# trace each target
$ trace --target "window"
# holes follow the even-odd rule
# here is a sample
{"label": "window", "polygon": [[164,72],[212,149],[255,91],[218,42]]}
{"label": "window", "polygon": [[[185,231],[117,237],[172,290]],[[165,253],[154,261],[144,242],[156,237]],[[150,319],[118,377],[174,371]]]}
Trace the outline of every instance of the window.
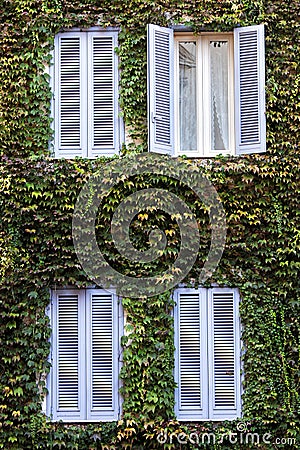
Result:
{"label": "window", "polygon": [[240,388],[240,329],[238,311],[238,304],[239,300],[238,291],[234,289],[218,288],[206,289],[180,289],[176,290],[175,325],[175,376],[178,387],[175,394],[176,404],[176,415],[179,420],[188,420],[211,419],[220,420],[233,419],[240,416],[241,409]]}
{"label": "window", "polygon": [[233,41],[231,36],[221,34],[217,36],[203,36],[196,38],[188,36],[175,38],[175,123],[175,146],[179,153],[209,156],[213,153],[217,154],[222,152],[233,153],[233,147],[234,123],[233,94]]}
{"label": "window", "polygon": [[100,31],[78,32],[73,31],[58,34],[55,39],[54,78],[54,107],[55,157],[72,158],[78,156],[93,158],[103,155],[110,155],[118,152],[120,145],[120,127],[118,115],[118,64],[115,49],[117,45],[117,31]]}
{"label": "window", "polygon": [[150,151],[179,155],[184,154],[192,157],[209,156],[220,154],[235,154],[265,152],[265,115],[264,92],[264,32],[263,25],[235,29],[233,33],[203,33],[198,36],[186,33],[178,33],[174,36],[174,30],[148,25],[148,79],[149,143]]}
{"label": "window", "polygon": [[118,419],[118,391],[119,335],[118,303],[116,295],[104,290],[94,289],[84,290],[60,290],[52,292],[51,311],[52,339],[51,357],[52,367],[49,379],[47,412],[55,420],[73,421],[114,420]]}

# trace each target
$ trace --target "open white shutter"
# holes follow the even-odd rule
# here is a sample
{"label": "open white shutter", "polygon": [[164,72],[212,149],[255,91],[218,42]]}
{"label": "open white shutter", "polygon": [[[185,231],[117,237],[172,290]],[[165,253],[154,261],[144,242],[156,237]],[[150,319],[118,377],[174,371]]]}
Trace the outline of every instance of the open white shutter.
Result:
{"label": "open white shutter", "polygon": [[265,63],[264,40],[264,25],[257,26],[242,27],[234,29],[235,65],[235,108],[236,118],[235,122],[236,128],[236,154],[266,152],[265,98]]}
{"label": "open white shutter", "polygon": [[101,290],[94,290],[90,293],[89,302],[89,311],[87,317],[87,322],[90,330],[87,338],[89,374],[88,419],[107,420],[116,420],[118,416],[117,402],[118,394],[118,343],[117,339],[118,333],[118,318],[116,300],[115,296],[108,292]]}
{"label": "open white shutter", "polygon": [[93,158],[100,155],[106,155],[116,153],[118,149],[118,79],[118,68],[115,51],[117,44],[117,32],[98,32],[96,33],[89,33],[88,40],[88,48],[89,80],[88,84],[89,110],[89,143],[88,156]]}
{"label": "open white shutter", "polygon": [[149,144],[149,150],[153,152],[172,154],[174,153],[174,57],[174,45],[173,30],[153,25],[148,25],[148,122]]}
{"label": "open white shutter", "polygon": [[81,377],[83,360],[82,359],[84,353],[82,350],[84,311],[80,295],[74,291],[57,291],[56,296],[54,309],[53,328],[53,354],[54,358],[53,365],[53,386],[52,390],[53,402],[53,419],[82,419],[84,414],[84,399],[82,393],[82,381]]}
{"label": "open white shutter", "polygon": [[55,143],[56,157],[66,157],[85,156],[86,148],[86,131],[84,125],[84,121],[86,121],[86,95],[84,92],[84,87],[86,83],[85,78],[86,73],[83,66],[83,61],[86,45],[86,37],[84,33],[61,33],[56,36],[55,43],[55,95],[54,99],[55,105]]}
{"label": "open white shutter", "polygon": [[238,300],[237,291],[230,289],[231,290],[221,289],[213,289],[209,291],[208,306],[208,314],[210,318],[210,323],[208,339],[208,347],[210,378],[210,418],[223,420],[237,417],[240,413],[240,357],[238,307]]}
{"label": "open white shutter", "polygon": [[206,352],[207,341],[206,310],[206,300],[204,291],[199,291],[182,289],[177,291],[177,306],[175,314],[176,380],[178,387],[176,390],[176,417],[180,420],[195,420],[207,417],[208,412],[207,405],[208,401],[207,394],[207,375]]}

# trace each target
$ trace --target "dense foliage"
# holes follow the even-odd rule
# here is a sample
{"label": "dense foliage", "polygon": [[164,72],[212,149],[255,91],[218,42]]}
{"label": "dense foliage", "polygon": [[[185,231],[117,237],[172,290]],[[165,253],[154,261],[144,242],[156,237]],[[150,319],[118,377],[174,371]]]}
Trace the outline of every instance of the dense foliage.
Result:
{"label": "dense foliage", "polygon": [[[228,231],[225,253],[217,270],[208,282],[238,287],[242,295],[241,316],[243,325],[244,365],[243,424],[252,432],[272,434],[271,444],[261,444],[261,448],[281,448],[280,439],[299,438],[299,332],[300,288],[299,275],[300,214],[299,210],[300,172],[298,135],[300,115],[299,87],[299,2],[232,0],[153,1],[139,0],[113,1],[1,0],[0,129],[0,202],[1,208],[0,253],[1,264],[0,281],[0,448],[7,450],[52,449],[175,448],[175,444],[159,444],[157,438],[164,429],[170,433],[214,431],[219,436],[236,431],[236,422],[220,423],[178,424],[173,417],[174,395],[173,364],[172,299],[170,292],[147,299],[122,299],[127,315],[127,336],[123,338],[123,420],[118,423],[79,425],[51,424],[41,412],[41,402],[45,389],[45,375],[49,369],[48,319],[45,313],[49,300],[49,287],[71,285],[80,287],[90,284],[76,259],[71,234],[72,215],[78,193],[90,175],[103,167],[107,160],[52,160],[48,144],[51,134],[49,77],[46,72],[55,33],[62,28],[115,25],[119,25],[121,83],[120,102],[130,142],[122,151],[128,155],[147,150],[146,105],[146,23],[187,23],[197,30],[229,31],[236,25],[266,23],[267,153],[239,158],[233,157],[193,162],[191,172],[205,173],[217,189],[226,212]],[[209,236],[205,212],[178,180],[173,179],[171,189],[183,197],[194,211],[201,226],[202,252],[185,282],[191,283],[198,277]],[[179,238],[175,224],[169,217],[153,214],[146,225],[158,223],[169,235],[169,249],[161,260],[162,268],[177,249]],[[101,224],[108,221],[116,204],[127,192],[121,183],[102,205],[98,222],[101,235]],[[166,181],[158,177],[139,177],[134,180],[134,189],[167,185]],[[139,245],[144,242],[145,217],[142,213],[134,222],[133,237]],[[225,441],[214,448],[250,448],[250,444],[231,444]],[[183,448],[198,448],[189,442]]]}

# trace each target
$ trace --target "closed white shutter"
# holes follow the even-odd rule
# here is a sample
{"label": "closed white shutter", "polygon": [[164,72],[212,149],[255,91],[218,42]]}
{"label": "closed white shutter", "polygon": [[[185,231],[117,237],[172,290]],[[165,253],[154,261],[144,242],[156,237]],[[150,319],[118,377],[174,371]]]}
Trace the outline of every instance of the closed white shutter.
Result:
{"label": "closed white shutter", "polygon": [[236,154],[262,152],[266,152],[265,99],[265,63],[264,40],[264,25],[257,26],[242,27],[234,29],[235,63],[235,87],[236,139]]}
{"label": "closed white shutter", "polygon": [[238,291],[234,289],[219,288],[207,289],[203,288],[195,289],[181,289],[176,290],[176,306],[174,310],[175,342],[175,380],[178,386],[175,391],[175,413],[178,420],[192,420],[209,419],[224,420],[239,417],[241,412],[240,397],[240,339],[238,313]]}
{"label": "closed white shutter", "polygon": [[209,327],[208,346],[208,352],[210,359],[210,417],[214,419],[230,419],[238,416],[240,408],[239,401],[240,366],[239,357],[239,333],[238,310],[238,300],[236,291],[223,289],[213,289],[209,291],[208,306],[208,314],[210,318],[211,326]]}
{"label": "closed white shutter", "polygon": [[120,143],[119,138],[120,130],[118,112],[118,63],[115,51],[117,44],[117,32],[111,31],[99,32],[73,32],[59,33],[55,39],[55,68],[54,72],[55,84],[54,101],[55,127],[55,153],[56,157],[72,158],[77,156],[93,158],[102,155],[110,155],[118,152]]}
{"label": "closed white shutter", "polygon": [[206,299],[203,293],[195,291],[179,290],[177,293],[177,305],[175,318],[176,354],[176,380],[178,384],[178,388],[176,391],[176,414],[177,418],[183,420],[200,419],[208,415],[207,406],[207,379],[206,348],[207,342],[206,336],[207,328],[205,319],[206,315]]}
{"label": "closed white shutter", "polygon": [[88,57],[89,71],[88,93],[89,101],[89,143],[88,156],[93,157],[115,153],[118,149],[118,83],[117,79],[118,71],[115,49],[117,45],[117,33],[109,32],[89,33],[89,59]]}
{"label": "closed white shutter", "polygon": [[87,120],[86,115],[86,101],[84,92],[86,81],[83,63],[84,52],[86,47],[85,42],[85,34],[72,33],[60,34],[56,36],[55,45],[55,53],[56,57],[55,62],[55,141],[56,157],[67,157],[83,156],[86,137],[85,129],[83,123]]}
{"label": "closed white shutter", "polygon": [[174,45],[173,30],[153,25],[148,25],[148,122],[149,144],[149,150],[153,152],[172,154],[174,153],[174,72]]}
{"label": "closed white shutter", "polygon": [[84,312],[82,309],[82,300],[79,294],[74,291],[57,291],[54,308],[53,331],[53,368],[54,372],[53,379],[53,419],[66,418],[76,418],[81,419],[83,415],[82,378],[81,379],[83,359],[82,358],[82,320],[84,320]]}
{"label": "closed white shutter", "polygon": [[47,410],[54,420],[74,421],[103,420],[109,421],[118,419],[118,386],[119,336],[117,296],[104,290],[89,289],[85,290],[60,290],[55,292],[52,305],[52,363],[51,382],[49,387],[51,404]]}
{"label": "closed white shutter", "polygon": [[116,420],[118,416],[118,410],[117,406],[118,396],[118,325],[117,300],[115,295],[103,290],[93,290],[88,294],[87,303],[88,307],[87,318],[87,345],[88,351],[87,355],[88,385],[88,419],[105,420]]}

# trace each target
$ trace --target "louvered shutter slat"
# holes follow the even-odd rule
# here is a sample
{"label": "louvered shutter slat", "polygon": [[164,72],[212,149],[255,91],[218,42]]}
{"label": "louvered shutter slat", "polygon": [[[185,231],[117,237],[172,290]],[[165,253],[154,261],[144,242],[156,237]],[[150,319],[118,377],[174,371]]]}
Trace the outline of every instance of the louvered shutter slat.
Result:
{"label": "louvered shutter slat", "polygon": [[220,407],[235,407],[235,383],[234,344],[234,328],[233,305],[233,294],[227,293],[229,294],[214,294],[213,300],[214,322],[214,380],[215,406]]}
{"label": "louvered shutter slat", "polygon": [[246,153],[265,152],[265,101],[264,86],[265,82],[264,39],[264,30],[263,25],[256,26],[238,28],[234,30],[235,42],[235,85],[236,130],[236,145],[238,154]]}
{"label": "louvered shutter slat", "polygon": [[175,332],[175,345],[176,349],[175,358],[175,376],[178,386],[175,392],[175,409],[176,415],[179,420],[195,420],[207,418],[208,414],[208,404],[207,391],[208,379],[207,356],[207,326],[206,321],[207,313],[206,300],[204,291],[178,289],[176,296],[177,298],[174,318]]}
{"label": "louvered shutter slat", "polygon": [[78,150],[81,146],[81,75],[80,71],[81,65],[80,37],[74,37],[72,38],[60,37],[59,60],[60,64],[59,87],[59,149],[61,150],[73,148]]}
{"label": "louvered shutter slat", "polygon": [[173,67],[174,63],[173,46],[173,30],[152,25],[148,25],[148,105],[149,149],[154,152],[172,154],[174,151],[174,132],[173,128],[174,120],[174,96]]}
{"label": "louvered shutter slat", "polygon": [[210,369],[210,418],[223,420],[238,417],[240,413],[240,406],[239,402],[240,390],[240,367],[238,317],[238,296],[236,290],[220,289],[214,288],[209,293],[209,308],[210,324],[208,340],[209,345],[208,352],[210,359],[209,365]]}
{"label": "louvered shutter slat", "polygon": [[112,296],[107,294],[99,295],[93,294],[92,297],[92,409],[100,409],[113,410],[113,311]]}
{"label": "louvered shutter slat", "polygon": [[79,406],[79,333],[78,328],[79,324],[78,317],[78,295],[58,295],[58,342],[57,346],[58,354],[58,409],[78,410]]}
{"label": "louvered shutter slat", "polygon": [[104,150],[114,147],[114,118],[115,114],[114,107],[114,97],[115,93],[114,78],[114,52],[113,37],[94,37],[92,41],[93,67],[92,73],[93,81],[92,109],[93,115],[93,140],[92,147]]}
{"label": "louvered shutter slat", "polygon": [[169,36],[159,31],[155,31],[155,59],[157,63],[155,68],[156,82],[155,88],[156,90],[156,103],[155,120],[157,123],[155,128],[156,132],[156,142],[159,144],[170,144],[170,103],[169,86],[170,70],[168,62],[169,58],[169,45],[168,47]]}
{"label": "louvered shutter slat", "polygon": [[180,409],[201,408],[201,375],[200,350],[201,346],[200,337],[200,321],[201,321],[198,296],[180,294],[179,317],[179,355],[180,377]]}

